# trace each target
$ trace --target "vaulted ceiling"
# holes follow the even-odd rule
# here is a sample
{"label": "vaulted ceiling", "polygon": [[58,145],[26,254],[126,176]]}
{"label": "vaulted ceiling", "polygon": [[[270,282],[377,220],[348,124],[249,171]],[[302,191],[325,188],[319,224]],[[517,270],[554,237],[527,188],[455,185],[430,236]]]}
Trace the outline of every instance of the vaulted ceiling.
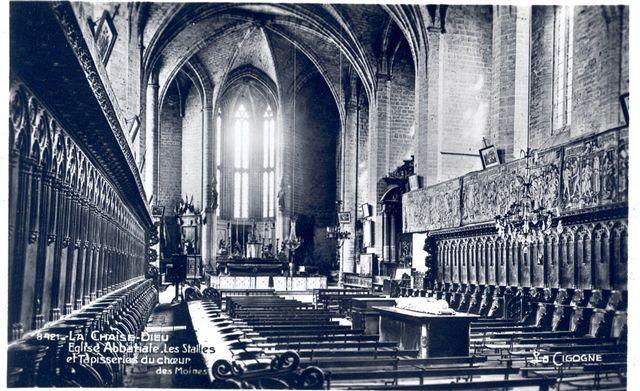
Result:
{"label": "vaulted ceiling", "polygon": [[183,4],[161,3],[148,3],[141,13],[140,28],[143,33],[143,61],[147,78],[151,69],[157,69],[161,91],[165,91],[168,85],[188,62],[201,64],[217,93],[231,71],[239,67],[250,65],[262,71],[278,85],[291,76],[292,64],[282,60],[281,54],[290,53],[293,46],[297,52],[298,66],[314,68],[300,71],[300,74],[318,72],[322,75],[337,101],[340,81],[340,67],[349,64],[362,82],[366,92],[370,94],[374,91],[376,62],[385,44],[392,18],[386,9],[378,6],[359,7],[350,5],[314,4],[257,4],[189,3]]}

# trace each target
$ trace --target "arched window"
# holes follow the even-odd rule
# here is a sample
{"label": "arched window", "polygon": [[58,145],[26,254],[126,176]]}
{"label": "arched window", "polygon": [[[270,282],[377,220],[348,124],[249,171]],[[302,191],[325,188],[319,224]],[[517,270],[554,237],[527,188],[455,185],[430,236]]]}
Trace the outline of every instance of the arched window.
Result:
{"label": "arched window", "polygon": [[275,193],[275,155],[276,151],[275,146],[275,119],[271,107],[268,106],[264,114],[263,131],[263,218],[269,218],[274,217]]}
{"label": "arched window", "polygon": [[249,122],[249,115],[243,104],[240,104],[235,114],[234,133],[233,131],[234,144],[234,218],[248,218],[248,212],[249,196],[248,192],[249,182],[249,151],[250,147]]}
{"label": "arched window", "polygon": [[[255,221],[275,218],[276,190],[276,181],[275,174],[277,148],[276,121],[277,113],[272,104],[242,89],[240,94],[223,99],[219,108],[216,108],[214,120],[216,144],[215,149],[215,173],[217,181],[216,188],[220,200],[216,213],[221,221],[249,219]],[[246,221],[236,223],[245,225]]]}
{"label": "arched window", "polygon": [[573,6],[556,6],[555,11],[554,36],[553,89],[553,131],[555,133],[565,130],[567,126],[571,124],[572,100],[573,54],[573,29],[574,11]]}

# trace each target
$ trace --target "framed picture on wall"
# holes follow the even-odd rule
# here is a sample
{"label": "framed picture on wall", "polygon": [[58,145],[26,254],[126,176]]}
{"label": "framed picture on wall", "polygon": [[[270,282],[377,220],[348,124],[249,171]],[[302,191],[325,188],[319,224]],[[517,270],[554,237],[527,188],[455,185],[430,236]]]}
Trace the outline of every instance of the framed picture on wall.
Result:
{"label": "framed picture on wall", "polygon": [[628,125],[629,123],[629,94],[628,92],[623,94],[620,97],[620,102],[625,121],[625,124]]}
{"label": "framed picture on wall", "polygon": [[351,213],[348,211],[344,211],[342,212],[338,212],[338,222],[341,224],[347,224],[351,223]]}
{"label": "framed picture on wall", "polygon": [[97,24],[94,34],[95,43],[102,62],[106,66],[110,55],[117,38],[117,33],[110,14],[106,9],[102,15],[102,16]]}
{"label": "framed picture on wall", "polygon": [[154,205],[153,207],[152,205],[152,215],[155,217],[161,217],[164,215],[165,207],[163,206],[158,205]]}
{"label": "framed picture on wall", "polygon": [[500,163],[499,157],[496,149],[494,145],[490,145],[479,150],[480,155],[484,170],[485,169],[495,166],[499,165]]}

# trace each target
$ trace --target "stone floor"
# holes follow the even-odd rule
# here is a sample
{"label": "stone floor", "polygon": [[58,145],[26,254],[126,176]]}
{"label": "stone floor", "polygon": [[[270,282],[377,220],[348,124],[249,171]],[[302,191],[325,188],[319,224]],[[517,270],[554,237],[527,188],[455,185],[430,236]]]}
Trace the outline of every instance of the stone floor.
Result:
{"label": "stone floor", "polygon": [[[170,288],[160,294],[160,304],[156,307],[147,324],[145,330],[151,337],[164,338],[164,341],[146,342],[158,346],[161,353],[138,354],[139,364],[127,366],[123,386],[137,388],[156,388],[160,389],[173,388],[207,388],[209,380],[201,353],[177,353],[173,351],[182,349],[183,344],[196,346],[197,342],[185,303],[171,304],[174,291]],[[158,363],[159,358],[162,362]]]}

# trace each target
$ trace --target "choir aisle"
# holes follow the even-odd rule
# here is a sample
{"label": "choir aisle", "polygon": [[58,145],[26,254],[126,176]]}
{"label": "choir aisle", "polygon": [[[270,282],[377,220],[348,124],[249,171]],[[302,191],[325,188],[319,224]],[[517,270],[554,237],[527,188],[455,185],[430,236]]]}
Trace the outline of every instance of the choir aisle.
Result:
{"label": "choir aisle", "polygon": [[[197,346],[197,341],[189,315],[186,303],[172,304],[174,290],[170,287],[159,294],[159,303],[151,315],[144,331],[148,334],[151,340],[150,344],[157,346],[160,353],[140,353],[138,363],[134,365],[127,366],[124,376],[123,387],[164,389],[173,388],[207,388],[209,381],[206,368],[201,353],[177,353],[171,352],[176,349],[180,350],[185,346]],[[158,363],[158,358],[167,363]]]}

